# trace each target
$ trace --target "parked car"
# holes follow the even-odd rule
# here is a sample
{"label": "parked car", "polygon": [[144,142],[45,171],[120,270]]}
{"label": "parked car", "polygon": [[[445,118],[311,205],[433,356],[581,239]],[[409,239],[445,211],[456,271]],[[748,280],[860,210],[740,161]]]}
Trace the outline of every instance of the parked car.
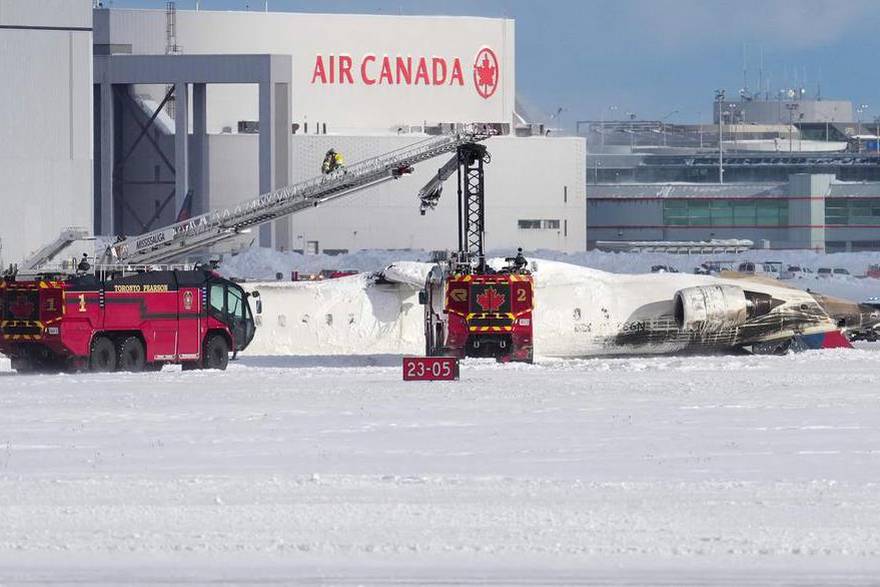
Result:
{"label": "parked car", "polygon": [[788,271],[781,261],[765,261],[763,264],[763,269],[765,273],[770,274],[779,279],[794,279],[794,274]]}
{"label": "parked car", "polygon": [[843,268],[833,268],[833,275],[836,277],[848,277],[851,275],[849,271],[847,269]]}
{"label": "parked car", "polygon": [[679,270],[673,266],[669,265],[655,265],[651,267],[651,273],[661,273],[665,272],[672,273],[679,273]]}
{"label": "parked car", "polygon": [[870,278],[880,279],[880,264],[873,264],[868,267],[866,272],[866,276]]}
{"label": "parked car", "polygon": [[736,262],[727,260],[711,260],[702,263],[702,264],[694,269],[694,274],[709,275],[716,275],[726,270],[731,271],[736,270]]}
{"label": "parked car", "polygon": [[813,276],[815,272],[810,268],[797,265],[790,265],[786,268],[787,273],[791,274],[793,278],[801,279],[801,278]]}
{"label": "parked car", "polygon": [[820,267],[817,271],[816,276],[819,278],[829,278],[833,277],[833,273],[831,268],[825,267]]}
{"label": "parked car", "polygon": [[759,275],[778,279],[779,275],[778,268],[771,263],[758,263],[747,261],[739,264],[737,268],[737,272],[750,275]]}

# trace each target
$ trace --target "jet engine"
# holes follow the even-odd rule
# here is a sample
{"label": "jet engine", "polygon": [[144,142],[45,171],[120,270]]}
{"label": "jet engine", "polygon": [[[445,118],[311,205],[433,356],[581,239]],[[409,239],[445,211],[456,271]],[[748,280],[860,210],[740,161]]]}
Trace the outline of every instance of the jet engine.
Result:
{"label": "jet engine", "polygon": [[768,295],[746,292],[737,285],[718,285],[689,287],[678,291],[674,297],[674,317],[680,329],[715,332],[741,325],[750,318],[768,313],[774,306]]}

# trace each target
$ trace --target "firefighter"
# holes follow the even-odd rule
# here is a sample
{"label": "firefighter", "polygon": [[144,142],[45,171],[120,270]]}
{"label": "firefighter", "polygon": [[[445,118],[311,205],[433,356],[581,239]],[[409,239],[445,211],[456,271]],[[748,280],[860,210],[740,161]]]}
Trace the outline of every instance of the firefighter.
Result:
{"label": "firefighter", "polygon": [[522,248],[521,247],[517,249],[517,254],[513,260],[513,264],[516,270],[520,272],[526,267],[528,263],[524,256],[522,252]]}
{"label": "firefighter", "polygon": [[344,167],[344,159],[342,155],[331,148],[325,155],[321,169],[323,174],[328,174]]}

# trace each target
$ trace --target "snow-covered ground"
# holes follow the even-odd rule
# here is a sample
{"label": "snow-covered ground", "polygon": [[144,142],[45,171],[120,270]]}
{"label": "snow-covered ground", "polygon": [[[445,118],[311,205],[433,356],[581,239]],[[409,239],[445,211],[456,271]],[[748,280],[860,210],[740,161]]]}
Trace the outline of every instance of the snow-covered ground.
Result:
{"label": "snow-covered ground", "polygon": [[282,358],[245,357],[224,373],[165,371],[152,374],[17,376],[0,362],[0,583],[215,583],[224,582],[371,584],[644,584],[870,584],[880,574],[880,370],[880,349],[869,345],[857,350],[818,351],[786,356],[601,359],[544,362],[531,366],[465,361],[458,383],[403,383],[399,356]]}

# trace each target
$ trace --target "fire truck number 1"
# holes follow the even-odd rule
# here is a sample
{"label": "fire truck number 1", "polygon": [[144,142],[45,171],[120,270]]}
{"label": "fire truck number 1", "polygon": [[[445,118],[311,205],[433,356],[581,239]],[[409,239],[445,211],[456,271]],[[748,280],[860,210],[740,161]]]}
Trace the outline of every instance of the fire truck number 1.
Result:
{"label": "fire truck number 1", "polygon": [[79,312],[86,312],[86,303],[85,294],[81,294],[78,296],[79,302]]}
{"label": "fire truck number 1", "polygon": [[453,380],[458,379],[458,362],[456,358],[452,357],[405,357],[403,361],[403,380]]}
{"label": "fire truck number 1", "polygon": [[46,311],[51,312],[55,312],[56,310],[55,303],[55,299],[53,298],[48,298],[47,300],[47,304]]}

